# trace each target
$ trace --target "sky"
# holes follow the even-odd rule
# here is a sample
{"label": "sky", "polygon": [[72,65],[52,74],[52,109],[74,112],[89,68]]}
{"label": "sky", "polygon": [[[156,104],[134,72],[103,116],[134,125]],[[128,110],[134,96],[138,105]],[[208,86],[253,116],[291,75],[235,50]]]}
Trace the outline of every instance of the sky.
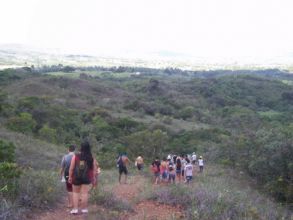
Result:
{"label": "sky", "polygon": [[53,48],[66,53],[90,54],[95,55],[124,55],[131,54],[139,56],[148,55],[157,53],[173,55],[215,58],[244,57],[262,57],[293,56],[293,0],[287,0],[24,0],[0,0],[0,44],[23,44],[43,48]]}

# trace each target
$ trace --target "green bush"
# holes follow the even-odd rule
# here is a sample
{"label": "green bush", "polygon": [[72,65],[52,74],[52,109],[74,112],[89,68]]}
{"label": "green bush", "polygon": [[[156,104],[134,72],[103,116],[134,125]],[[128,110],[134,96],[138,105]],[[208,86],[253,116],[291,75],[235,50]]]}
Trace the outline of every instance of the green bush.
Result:
{"label": "green bush", "polygon": [[52,143],[56,143],[57,141],[57,134],[56,129],[51,129],[53,128],[48,127],[48,125],[44,125],[39,131],[39,135],[42,139]]}
{"label": "green bush", "polygon": [[132,211],[132,209],[131,204],[130,204],[126,201],[120,199],[115,196],[113,192],[107,191],[102,187],[96,187],[91,193],[90,201],[95,204],[104,206],[106,208],[117,211],[121,212],[126,211]]}
{"label": "green bush", "polygon": [[56,203],[63,195],[64,190],[63,189],[63,185],[60,180],[59,176],[56,172],[48,171],[42,171],[26,170],[20,178],[19,183],[19,192],[20,204],[25,207],[36,208],[41,208],[48,207]]}
{"label": "green bush", "polygon": [[13,199],[16,195],[17,182],[17,178],[20,176],[21,172],[19,168],[15,162],[15,146],[11,143],[5,142],[7,141],[0,140],[0,195],[4,197],[4,198],[8,198]]}
{"label": "green bush", "polygon": [[20,115],[18,116],[13,117],[8,120],[7,125],[8,128],[14,131],[25,133],[31,133],[33,132],[35,128],[37,123],[36,122],[32,117],[33,116],[29,113],[20,113]]}
{"label": "green bush", "polygon": [[0,139],[0,162],[14,162],[15,160],[15,147],[13,143],[9,142],[9,143],[5,141]]}
{"label": "green bush", "polygon": [[179,116],[180,117],[185,120],[186,119],[193,117],[193,116],[195,112],[195,108],[191,106],[186,106],[188,107],[184,107],[181,111],[180,109]]}

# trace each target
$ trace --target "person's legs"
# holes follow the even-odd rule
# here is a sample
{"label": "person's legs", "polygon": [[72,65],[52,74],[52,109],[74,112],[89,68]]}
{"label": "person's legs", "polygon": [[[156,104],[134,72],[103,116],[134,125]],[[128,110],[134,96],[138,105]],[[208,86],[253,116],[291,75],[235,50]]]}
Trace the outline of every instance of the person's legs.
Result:
{"label": "person's legs", "polygon": [[119,167],[119,183],[121,183],[121,179],[122,171],[121,167]]}
{"label": "person's legs", "polygon": [[121,183],[121,175],[123,174],[119,173],[119,183]]}
{"label": "person's legs", "polygon": [[73,192],[68,192],[68,207],[71,208],[73,207]]}
{"label": "person's legs", "polygon": [[73,195],[72,188],[72,184],[70,184],[70,183],[66,181],[66,187],[68,194],[68,205],[66,205],[70,208],[72,208],[73,204]]}
{"label": "person's legs", "polygon": [[174,185],[175,183],[175,174],[172,174],[172,177],[171,177]]}
{"label": "person's legs", "polygon": [[79,185],[74,185],[72,186],[73,188],[73,210],[78,210],[79,197],[81,186]]}
{"label": "person's legs", "polygon": [[125,175],[125,182],[124,182],[126,185],[127,181],[128,171],[126,167],[125,167],[124,171]]}
{"label": "person's legs", "polygon": [[81,197],[81,204],[82,212],[87,212],[88,202],[88,193],[90,189],[90,184],[82,184],[81,187],[80,191]]}
{"label": "person's legs", "polygon": [[178,182],[181,182],[181,170],[177,170],[176,173],[177,178]]}

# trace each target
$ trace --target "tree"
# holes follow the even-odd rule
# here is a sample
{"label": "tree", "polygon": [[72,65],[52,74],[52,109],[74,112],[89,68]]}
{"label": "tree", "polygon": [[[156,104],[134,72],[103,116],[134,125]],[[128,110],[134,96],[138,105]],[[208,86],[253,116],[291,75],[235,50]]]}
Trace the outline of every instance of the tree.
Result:
{"label": "tree", "polygon": [[162,131],[158,129],[153,131],[146,130],[134,133],[126,137],[125,138],[125,144],[126,144],[129,155],[133,156],[134,157],[140,154],[145,156],[147,159],[151,160],[155,158],[157,156],[162,156],[163,154],[166,150],[168,141],[168,137],[167,133]]}
{"label": "tree", "polygon": [[14,131],[16,131],[24,133],[32,133],[37,123],[36,122],[32,117],[32,115],[28,113],[20,113],[20,115],[18,116],[13,117],[8,120],[7,124],[8,128]]}
{"label": "tree", "polygon": [[56,143],[57,141],[57,134],[56,129],[51,129],[53,128],[48,127],[48,125],[44,125],[39,131],[39,136],[43,139],[47,141],[52,143]]}

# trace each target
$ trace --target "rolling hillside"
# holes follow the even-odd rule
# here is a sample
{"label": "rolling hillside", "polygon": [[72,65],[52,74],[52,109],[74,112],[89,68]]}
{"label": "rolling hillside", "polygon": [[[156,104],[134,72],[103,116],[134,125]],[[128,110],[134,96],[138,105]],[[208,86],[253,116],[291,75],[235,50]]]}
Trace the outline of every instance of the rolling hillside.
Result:
{"label": "rolling hillside", "polygon": [[[83,68],[71,68],[62,66],[40,69],[28,68],[0,70],[0,138],[6,147],[10,141],[15,147],[15,162],[25,169],[29,167],[37,176],[39,172],[51,172],[51,181],[55,181],[56,173],[61,155],[66,151],[65,146],[72,143],[79,144],[81,140],[88,139],[99,162],[104,169],[113,168],[113,159],[119,152],[127,152],[132,159],[139,154],[145,155],[146,162],[152,161],[156,155],[162,157],[169,153],[186,154],[195,151],[215,166],[221,166],[223,170],[230,169],[243,172],[248,176],[261,193],[280,202],[285,206],[292,204],[293,142],[293,75],[278,70],[248,71],[218,71],[194,72],[171,69],[124,68],[120,67],[114,68],[93,67]],[[58,197],[59,191],[55,191],[55,198],[47,198],[48,203]],[[42,181],[46,181],[46,174],[41,174]],[[16,200],[4,194],[6,200]]]}

